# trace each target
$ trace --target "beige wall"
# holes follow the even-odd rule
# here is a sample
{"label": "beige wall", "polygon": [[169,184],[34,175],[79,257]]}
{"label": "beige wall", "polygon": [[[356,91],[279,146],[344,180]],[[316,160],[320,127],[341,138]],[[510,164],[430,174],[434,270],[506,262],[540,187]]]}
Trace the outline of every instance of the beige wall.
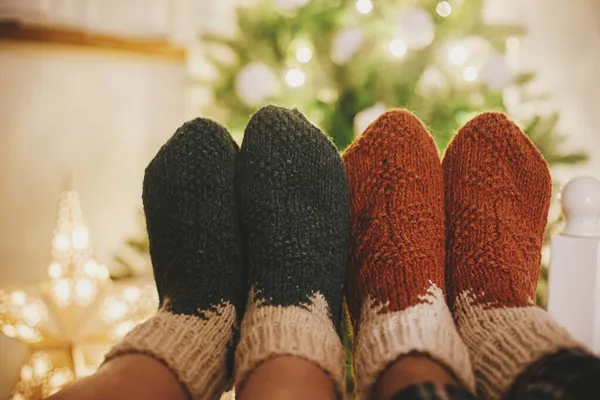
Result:
{"label": "beige wall", "polygon": [[[141,206],[141,185],[144,167],[157,148],[183,122],[185,97],[184,88],[185,65],[181,62],[136,56],[128,54],[34,45],[8,45],[0,44],[0,286],[38,282],[45,278],[60,189],[65,177],[72,176],[75,188],[80,192],[84,216],[90,228],[95,249],[100,262],[108,263],[113,252],[136,224],[136,212]],[[15,381],[19,363],[24,355],[21,349],[2,336],[0,340],[0,398],[6,397]]]}
{"label": "beige wall", "polygon": [[561,112],[560,126],[569,136],[568,145],[574,148],[585,149],[591,156],[590,163],[579,168],[554,171],[557,178],[563,180],[579,174],[590,174],[600,178],[600,101],[600,80],[599,74],[600,58],[600,4],[597,0],[573,0],[569,1],[547,0],[488,0],[487,15],[494,20],[522,23],[528,31],[517,53],[517,62],[522,70],[533,70],[538,74],[534,85],[541,93],[548,93],[550,97],[544,108]]}

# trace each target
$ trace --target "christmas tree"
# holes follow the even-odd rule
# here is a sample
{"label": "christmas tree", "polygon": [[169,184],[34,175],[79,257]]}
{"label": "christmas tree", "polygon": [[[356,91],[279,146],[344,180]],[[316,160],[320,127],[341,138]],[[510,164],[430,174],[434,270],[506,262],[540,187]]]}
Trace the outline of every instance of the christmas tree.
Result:
{"label": "christmas tree", "polygon": [[[341,151],[373,120],[387,108],[405,107],[416,113],[428,126],[442,152],[457,128],[478,112],[489,110],[506,111],[505,91],[524,99],[527,85],[534,74],[513,74],[508,65],[506,52],[519,46],[519,36],[525,32],[522,27],[510,25],[489,25],[481,17],[484,0],[455,1],[419,0],[255,0],[239,7],[237,13],[239,33],[233,37],[205,36],[203,40],[208,58],[217,71],[217,78],[207,83],[213,88],[215,109],[224,116],[223,124],[235,131],[242,131],[250,114],[263,104],[270,102],[297,108],[332,137]],[[533,116],[524,121],[518,121],[544,154],[550,164],[575,163],[585,158],[582,154],[562,153],[558,147],[563,138],[555,129],[556,120],[554,116]]]}

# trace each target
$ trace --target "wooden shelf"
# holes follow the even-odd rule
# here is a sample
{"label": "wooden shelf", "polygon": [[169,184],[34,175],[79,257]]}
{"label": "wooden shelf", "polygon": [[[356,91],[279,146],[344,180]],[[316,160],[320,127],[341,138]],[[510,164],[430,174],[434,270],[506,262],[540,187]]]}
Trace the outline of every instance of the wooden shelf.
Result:
{"label": "wooden shelf", "polygon": [[104,50],[124,52],[170,59],[177,61],[184,61],[186,56],[185,48],[176,46],[161,40],[133,39],[94,33],[89,33],[69,28],[35,25],[26,25],[10,21],[0,21],[0,41],[6,41],[32,43],[64,45],[73,47]]}

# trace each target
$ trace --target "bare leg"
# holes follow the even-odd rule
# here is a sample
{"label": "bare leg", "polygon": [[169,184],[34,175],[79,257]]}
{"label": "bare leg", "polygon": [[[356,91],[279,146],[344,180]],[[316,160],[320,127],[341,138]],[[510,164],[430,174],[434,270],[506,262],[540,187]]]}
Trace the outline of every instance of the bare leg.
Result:
{"label": "bare leg", "polygon": [[76,382],[57,394],[50,396],[47,400],[69,400],[73,399],[82,400],[110,399],[117,400],[184,400],[188,398],[186,391],[169,369],[163,363],[152,357],[140,354],[132,354],[117,358],[105,364],[93,375]]}
{"label": "bare leg", "polygon": [[251,374],[241,392],[236,395],[239,400],[252,400],[256,399],[267,400],[277,400],[281,399],[292,400],[299,399],[327,400],[336,398],[334,386],[330,377],[319,366],[302,358],[291,356],[278,356],[264,362]]}

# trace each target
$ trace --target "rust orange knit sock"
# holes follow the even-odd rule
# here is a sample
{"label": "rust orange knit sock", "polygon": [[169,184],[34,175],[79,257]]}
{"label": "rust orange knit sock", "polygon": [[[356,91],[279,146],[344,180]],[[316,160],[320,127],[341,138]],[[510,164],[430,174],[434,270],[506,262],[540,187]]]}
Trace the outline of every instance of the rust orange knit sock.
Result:
{"label": "rust orange knit sock", "polygon": [[447,150],[443,161],[447,234],[447,282],[448,298],[462,338],[469,348],[477,382],[477,389],[482,398],[499,398],[518,373],[540,356],[562,347],[577,346],[569,335],[552,321],[546,312],[535,306],[535,294],[540,265],[541,250],[551,194],[551,180],[547,165],[538,150],[516,125],[499,113],[484,113],[466,124],[458,133]]}
{"label": "rust orange knit sock", "polygon": [[352,240],[351,256],[347,279],[347,301],[356,336],[354,354],[358,393],[363,398],[370,398],[373,385],[386,366],[401,356],[413,352],[422,352],[443,363],[468,387],[473,387],[473,379],[467,350],[457,332],[445,300],[445,247],[443,173],[434,142],[419,120],[409,112],[401,110],[391,110],[379,117],[345,153],[343,157],[348,176],[351,195]]}

